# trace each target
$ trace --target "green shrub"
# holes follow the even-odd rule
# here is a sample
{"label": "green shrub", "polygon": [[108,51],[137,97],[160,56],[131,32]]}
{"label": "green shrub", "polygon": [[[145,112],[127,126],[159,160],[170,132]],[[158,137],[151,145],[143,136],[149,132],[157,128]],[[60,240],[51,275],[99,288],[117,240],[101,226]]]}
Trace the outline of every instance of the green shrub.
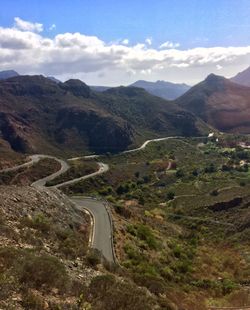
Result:
{"label": "green shrub", "polygon": [[137,237],[142,240],[144,240],[151,249],[156,249],[158,245],[154,235],[152,232],[152,231],[148,226],[141,224],[137,226]]}
{"label": "green shrub", "polygon": [[51,224],[47,218],[42,214],[38,213],[40,214],[36,214],[33,218],[27,218],[29,217],[24,218],[20,221],[22,225],[38,230],[42,232],[43,233],[48,233],[51,229]]}
{"label": "green shrub", "polygon": [[45,255],[39,256],[35,256],[32,254],[28,254],[23,261],[20,267],[19,276],[20,282],[30,286],[37,289],[41,289],[43,287],[46,289],[50,289],[55,287],[61,290],[65,289],[66,284],[69,280],[64,266],[57,258],[51,256]]}
{"label": "green shrub", "polygon": [[175,245],[173,248],[173,253],[176,258],[180,258],[182,253],[182,250],[180,246],[179,245]]}
{"label": "green shrub", "polygon": [[154,277],[158,276],[158,273],[155,266],[151,264],[150,265],[147,261],[143,261],[136,267],[136,271],[141,274],[145,276],[156,276]]}
{"label": "green shrub", "polygon": [[106,275],[100,276],[94,278],[91,283],[89,287],[88,294],[88,300],[91,304],[94,310],[125,310],[127,309],[132,310],[148,310],[155,309],[155,302],[153,298],[146,294],[144,290],[140,289],[131,282],[124,281],[120,281],[120,280],[111,275]]}
{"label": "green shrub", "polygon": [[212,162],[209,166],[205,167],[204,172],[207,173],[213,173],[217,171],[217,170],[214,164]]}
{"label": "green shrub", "polygon": [[173,270],[172,269],[168,267],[164,267],[161,271],[162,278],[163,276],[165,279],[170,281],[173,280],[174,276]]}
{"label": "green shrub", "polygon": [[209,193],[211,194],[209,195],[214,196],[218,196],[219,194],[218,190],[215,189]]}
{"label": "green shrub", "polygon": [[140,174],[140,172],[136,171],[138,172],[134,172],[136,173],[134,174],[136,178],[139,178]]}
{"label": "green shrub", "polygon": [[171,191],[167,193],[167,199],[169,200],[173,200],[175,196],[175,193]]}
{"label": "green shrub", "polygon": [[45,308],[45,304],[41,296],[38,295],[29,290],[25,291],[24,291],[22,295],[22,301],[21,303],[24,308],[24,309],[31,310],[44,310]]}
{"label": "green shrub", "polygon": [[166,291],[166,287],[164,281],[161,279],[155,276],[147,274],[148,275],[138,275],[134,277],[134,280],[137,285],[146,287],[151,293],[158,295],[162,294]]}
{"label": "green shrub", "polygon": [[115,198],[111,195],[109,195],[106,197],[107,201],[108,201],[112,203],[115,203]]}
{"label": "green shrub", "polygon": [[180,178],[184,177],[184,173],[183,170],[179,169],[177,169],[176,173],[176,177],[179,178]]}
{"label": "green shrub", "polygon": [[100,264],[102,259],[102,255],[100,251],[96,249],[90,249],[88,254],[87,255],[86,259],[87,259],[88,264],[93,267],[95,267],[99,264]]}
{"label": "green shrub", "polygon": [[130,260],[132,260],[132,264],[139,264],[142,260],[143,262],[144,257],[142,255],[138,250],[137,248],[132,246],[131,244],[127,243],[126,243],[124,247],[124,250]]}
{"label": "green shrub", "polygon": [[116,191],[118,195],[122,195],[129,192],[129,185],[127,184],[122,184],[118,186],[116,190]]}
{"label": "green shrub", "polygon": [[114,204],[114,208],[116,212],[117,213],[122,216],[126,218],[130,218],[131,216],[131,212],[128,208],[121,205],[116,204],[115,206]]}
{"label": "green shrub", "polygon": [[181,274],[185,274],[192,271],[192,269],[191,262],[188,260],[183,260],[175,262],[174,266],[173,264],[173,269],[177,272]]}
{"label": "green shrub", "polygon": [[4,247],[0,248],[0,272],[2,272],[12,267],[18,256],[20,255],[18,250],[14,248],[8,247]]}
{"label": "green shrub", "polygon": [[87,248],[85,242],[86,241],[79,237],[77,239],[77,236],[72,234],[72,235],[67,238],[59,243],[59,248],[57,249],[61,252],[68,258],[74,259],[78,257],[82,257],[86,255]]}
{"label": "green shrub", "polygon": [[225,295],[231,293],[233,290],[237,288],[237,284],[231,280],[229,279],[223,279],[222,284],[222,288],[224,296]]}

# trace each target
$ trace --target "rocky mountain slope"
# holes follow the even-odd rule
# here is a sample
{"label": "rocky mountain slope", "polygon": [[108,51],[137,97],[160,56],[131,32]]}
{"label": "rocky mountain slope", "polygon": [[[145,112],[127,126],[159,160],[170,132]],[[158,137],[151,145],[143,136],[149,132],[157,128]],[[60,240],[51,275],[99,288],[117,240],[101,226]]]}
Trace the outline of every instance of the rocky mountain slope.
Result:
{"label": "rocky mountain slope", "polygon": [[231,78],[231,81],[245,86],[250,86],[250,67],[249,67],[243,71],[239,73],[235,76]]}
{"label": "rocky mountain slope", "polygon": [[206,126],[192,115],[174,104],[148,94],[146,91],[132,87],[125,88],[121,87],[108,90],[103,93],[97,93],[93,91],[85,84],[78,80],[70,80],[64,83],[56,83],[42,76],[18,76],[0,82],[0,138],[6,141],[15,152],[45,153],[82,153],[88,150],[99,153],[108,151],[117,152],[127,148],[139,139],[161,135],[200,135]]}
{"label": "rocky mountain slope", "polygon": [[[97,274],[92,270],[79,263],[80,258],[85,257],[88,243],[89,219],[85,213],[75,209],[66,196],[59,193],[41,189],[39,190],[28,187],[0,186],[1,201],[0,206],[0,216],[1,228],[0,239],[1,243],[0,250],[0,271],[1,275],[0,286],[0,308],[7,309],[39,309],[58,304],[66,306],[76,302],[78,294],[72,291],[74,281],[80,281],[83,276],[88,281]],[[67,289],[63,281],[68,281],[69,285]],[[24,288],[23,282],[27,283]],[[71,301],[68,300],[71,295]]]}
{"label": "rocky mountain slope", "polygon": [[194,86],[185,94],[175,101],[180,106],[195,114],[209,124],[219,130],[234,133],[250,133],[250,88],[248,87],[236,84],[225,78],[211,74],[202,82]]}

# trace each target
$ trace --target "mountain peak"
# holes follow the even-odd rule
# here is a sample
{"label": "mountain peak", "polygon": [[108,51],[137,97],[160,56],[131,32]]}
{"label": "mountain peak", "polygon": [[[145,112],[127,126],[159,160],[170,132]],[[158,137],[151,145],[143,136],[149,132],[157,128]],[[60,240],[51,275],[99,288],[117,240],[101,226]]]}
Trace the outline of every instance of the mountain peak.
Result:
{"label": "mountain peak", "polygon": [[90,95],[90,87],[80,80],[78,79],[71,79],[63,83],[60,83],[60,87],[64,89],[65,90],[69,91],[75,95],[75,96],[80,97],[88,98]]}
{"label": "mountain peak", "polygon": [[206,78],[205,81],[210,82],[216,81],[216,82],[220,81],[224,81],[226,80],[225,77],[218,75],[217,75],[213,73],[209,74]]}
{"label": "mountain peak", "polygon": [[211,73],[204,81],[194,86],[185,94],[177,100],[177,104],[185,108],[218,130],[233,133],[250,133],[250,127],[249,123],[250,115],[250,88],[238,85],[223,77]]}
{"label": "mountain peak", "polygon": [[5,71],[0,71],[0,80],[7,79],[13,77],[19,76],[19,74],[14,70],[3,70]]}

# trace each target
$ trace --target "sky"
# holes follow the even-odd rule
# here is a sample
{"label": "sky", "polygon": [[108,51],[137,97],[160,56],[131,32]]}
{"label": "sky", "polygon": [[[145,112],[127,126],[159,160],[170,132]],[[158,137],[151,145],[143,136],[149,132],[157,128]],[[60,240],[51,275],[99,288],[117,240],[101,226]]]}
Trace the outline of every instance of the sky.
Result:
{"label": "sky", "polygon": [[64,81],[70,78],[78,78],[91,85],[127,85],[139,79],[152,81],[163,80],[180,83],[184,82],[192,85],[204,79],[208,74],[213,73],[229,77],[244,69],[250,65],[250,0],[244,0],[111,0],[45,0],[41,1],[33,0],[0,0],[1,7],[0,16],[0,70],[13,69],[22,74],[35,74],[52,75]]}

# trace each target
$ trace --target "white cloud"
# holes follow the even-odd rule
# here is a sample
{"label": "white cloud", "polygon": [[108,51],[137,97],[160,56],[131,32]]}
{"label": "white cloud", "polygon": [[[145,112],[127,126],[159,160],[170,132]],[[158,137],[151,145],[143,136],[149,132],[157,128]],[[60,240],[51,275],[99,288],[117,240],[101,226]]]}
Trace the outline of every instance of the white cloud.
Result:
{"label": "white cloud", "polygon": [[176,48],[180,47],[180,44],[178,43],[174,43],[170,41],[167,41],[165,42],[158,47],[161,49],[169,49]]}
{"label": "white cloud", "polygon": [[123,39],[121,43],[125,45],[128,45],[129,43],[129,39],[124,39],[124,41]]}
{"label": "white cloud", "polygon": [[38,32],[42,32],[43,30],[43,24],[39,23],[34,23],[27,21],[20,19],[22,18],[16,17],[14,19],[15,23],[16,24],[14,24],[16,28],[21,30],[23,31]]}
{"label": "white cloud", "polygon": [[216,67],[217,70],[222,70],[223,68],[224,67],[219,64],[217,64]]}
{"label": "white cloud", "polygon": [[33,23],[25,22],[25,26],[16,25],[12,28],[6,28],[0,27],[0,62],[2,70],[11,68],[26,74],[35,74],[54,75],[63,80],[73,77],[81,78],[90,84],[100,83],[100,74],[104,85],[116,85],[133,82],[132,80],[143,78],[147,74],[149,79],[162,79],[179,82],[181,81],[193,83],[200,80],[217,68],[223,75],[230,76],[250,65],[250,46],[234,47],[224,47],[196,48],[181,50],[177,48],[157,49],[144,43],[128,46],[123,42],[115,42],[107,43],[95,36],[90,36],[79,33],[62,33],[50,38],[38,33],[39,27],[27,27]]}
{"label": "white cloud", "polygon": [[56,24],[52,24],[49,28],[50,31],[52,31],[56,29]]}
{"label": "white cloud", "polygon": [[152,45],[152,38],[148,38],[144,41],[149,45]]}

